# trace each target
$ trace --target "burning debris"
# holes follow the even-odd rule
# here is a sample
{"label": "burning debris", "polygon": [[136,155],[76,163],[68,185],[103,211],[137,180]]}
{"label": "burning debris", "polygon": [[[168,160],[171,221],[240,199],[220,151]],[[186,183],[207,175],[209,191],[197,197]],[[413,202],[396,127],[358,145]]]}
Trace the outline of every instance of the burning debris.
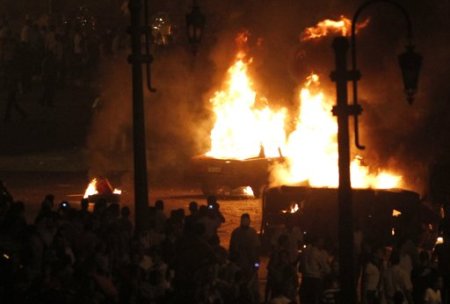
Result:
{"label": "burning debris", "polygon": [[112,187],[108,179],[104,177],[96,177],[98,178],[93,178],[86,188],[83,198],[87,199],[92,202],[96,202],[100,199],[104,199],[108,202],[115,202],[115,203],[119,202],[122,191],[119,189]]}

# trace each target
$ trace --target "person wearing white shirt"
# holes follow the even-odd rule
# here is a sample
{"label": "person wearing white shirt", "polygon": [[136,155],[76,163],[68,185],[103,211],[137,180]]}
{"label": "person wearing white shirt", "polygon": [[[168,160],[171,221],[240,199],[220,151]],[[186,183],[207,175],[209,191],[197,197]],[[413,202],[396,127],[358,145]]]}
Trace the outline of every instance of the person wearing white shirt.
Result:
{"label": "person wearing white shirt", "polygon": [[302,304],[319,304],[323,290],[323,281],[326,275],[332,271],[327,261],[327,252],[323,249],[324,241],[322,238],[317,238],[311,242],[311,244],[307,246],[303,252],[301,259],[300,268],[302,275],[302,283],[299,292],[300,299]]}
{"label": "person wearing white shirt", "polygon": [[391,266],[386,270],[384,279],[386,296],[388,303],[396,303],[395,300],[400,295],[403,300],[403,304],[413,304],[412,293],[413,288],[410,275],[400,266],[400,257],[397,251],[391,254]]}

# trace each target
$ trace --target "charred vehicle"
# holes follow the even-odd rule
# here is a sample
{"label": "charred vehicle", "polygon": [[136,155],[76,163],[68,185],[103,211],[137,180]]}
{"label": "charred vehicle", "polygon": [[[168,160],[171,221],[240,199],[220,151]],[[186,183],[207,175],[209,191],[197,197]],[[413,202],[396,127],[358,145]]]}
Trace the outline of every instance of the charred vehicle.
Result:
{"label": "charred vehicle", "polygon": [[[266,240],[276,233],[289,221],[297,226],[306,233],[328,237],[337,241],[338,229],[338,219],[337,188],[320,188],[284,186],[265,189],[263,197],[263,209],[261,233]],[[393,237],[407,232],[418,235],[423,223],[429,224],[437,218],[433,216],[433,211],[422,204],[418,193],[410,191],[400,190],[353,189],[353,218],[354,228],[361,230],[366,238],[378,244],[385,244],[391,242]]]}
{"label": "charred vehicle", "polygon": [[250,186],[255,197],[260,197],[265,186],[268,185],[271,165],[285,161],[282,156],[274,158],[260,157],[250,158],[242,160],[230,159],[219,159],[203,155],[192,158],[191,163],[190,173],[193,179],[200,184],[204,195],[216,195],[231,191],[236,188]]}

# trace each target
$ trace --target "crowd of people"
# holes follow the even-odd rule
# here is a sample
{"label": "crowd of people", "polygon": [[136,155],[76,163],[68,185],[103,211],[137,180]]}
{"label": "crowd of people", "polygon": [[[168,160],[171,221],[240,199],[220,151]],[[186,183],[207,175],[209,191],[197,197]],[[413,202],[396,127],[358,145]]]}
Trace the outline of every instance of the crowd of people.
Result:
{"label": "crowd of people", "polygon": [[[249,303],[282,303],[325,304],[342,303],[339,299],[339,266],[336,248],[322,236],[312,236],[302,232],[292,217],[287,217],[285,227],[272,236],[267,256],[263,253],[259,235],[252,226],[249,214],[241,214],[240,225],[231,232],[229,248],[222,247],[217,231],[225,221],[216,198],[211,195],[203,206],[192,200],[186,213],[185,209],[166,210],[163,200],[156,201],[147,211],[146,226],[135,232],[128,207],[98,199],[92,209],[85,198],[77,209],[66,202],[55,205],[54,195],[46,195],[33,223],[26,223],[24,202],[17,201],[2,187],[0,211],[0,303]],[[358,279],[355,288],[360,303],[367,304],[448,304],[448,287],[450,256],[448,243],[439,244],[432,251],[418,248],[412,239],[403,238],[395,247],[372,246],[363,242],[355,250],[355,274]],[[262,260],[267,271],[266,289],[262,292],[259,276]]]}
{"label": "crowd of people", "polygon": [[[120,208],[118,204],[108,204],[103,200],[97,201],[91,213],[88,201],[83,199],[79,208],[72,208],[68,202],[62,202],[55,207],[53,195],[47,195],[42,202],[41,208],[32,224],[27,223],[24,215],[25,207],[22,202],[13,200],[10,195],[3,195],[0,214],[1,233],[0,294],[3,303],[256,303],[258,290],[255,262],[259,256],[259,242],[256,231],[251,226],[248,214],[242,215],[242,225],[233,232],[229,254],[227,250],[220,246],[217,230],[225,220],[220,210],[220,206],[214,198],[210,198],[207,205],[199,205],[195,202],[189,203],[189,214],[185,215],[184,209],[172,210],[167,218],[164,208],[164,202],[158,199],[153,206],[148,208],[146,227],[138,233],[134,231],[128,206]],[[247,285],[252,278],[254,282],[251,287]]]}
{"label": "crowd of people", "polygon": [[58,88],[62,88],[69,84],[79,86],[93,86],[97,69],[101,58],[112,57],[125,47],[126,41],[126,32],[115,30],[111,27],[101,31],[97,29],[86,20],[81,21],[74,18],[56,22],[34,20],[29,17],[24,18],[22,25],[12,25],[8,18],[2,17],[0,21],[0,84],[6,96],[6,108],[3,117],[3,121],[10,121],[13,115],[17,114],[23,119],[27,118],[28,114],[20,104],[20,95],[34,91],[35,99],[44,107],[53,107],[55,103],[55,94]]}

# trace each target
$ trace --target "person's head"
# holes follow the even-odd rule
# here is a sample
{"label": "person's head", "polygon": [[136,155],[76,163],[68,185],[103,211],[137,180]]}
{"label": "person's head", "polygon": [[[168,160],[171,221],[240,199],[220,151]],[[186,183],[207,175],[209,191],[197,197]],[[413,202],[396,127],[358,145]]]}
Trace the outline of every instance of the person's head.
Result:
{"label": "person's head", "polygon": [[155,203],[155,208],[158,210],[163,211],[164,209],[164,201],[162,200],[157,200]]}
{"label": "person's head", "polygon": [[81,208],[83,211],[87,211],[89,206],[89,202],[88,199],[84,198],[83,198],[80,203],[81,207]]}
{"label": "person's head", "polygon": [[246,228],[248,228],[250,225],[251,221],[250,219],[250,215],[247,213],[245,213],[241,215],[241,218],[240,223],[241,227]]}
{"label": "person's head", "polygon": [[44,198],[43,203],[42,201],[42,206],[48,208],[52,209],[54,206],[54,195],[52,194],[47,194]]}
{"label": "person's head", "polygon": [[198,211],[198,205],[196,201],[191,201],[189,204],[189,210],[191,214],[196,214]]}
{"label": "person's head", "polygon": [[94,214],[99,215],[103,214],[107,208],[107,202],[104,198],[100,198],[95,202],[94,209]]}
{"label": "person's head", "polygon": [[211,195],[207,197],[207,205],[216,205],[217,203],[217,197],[213,195]]}

